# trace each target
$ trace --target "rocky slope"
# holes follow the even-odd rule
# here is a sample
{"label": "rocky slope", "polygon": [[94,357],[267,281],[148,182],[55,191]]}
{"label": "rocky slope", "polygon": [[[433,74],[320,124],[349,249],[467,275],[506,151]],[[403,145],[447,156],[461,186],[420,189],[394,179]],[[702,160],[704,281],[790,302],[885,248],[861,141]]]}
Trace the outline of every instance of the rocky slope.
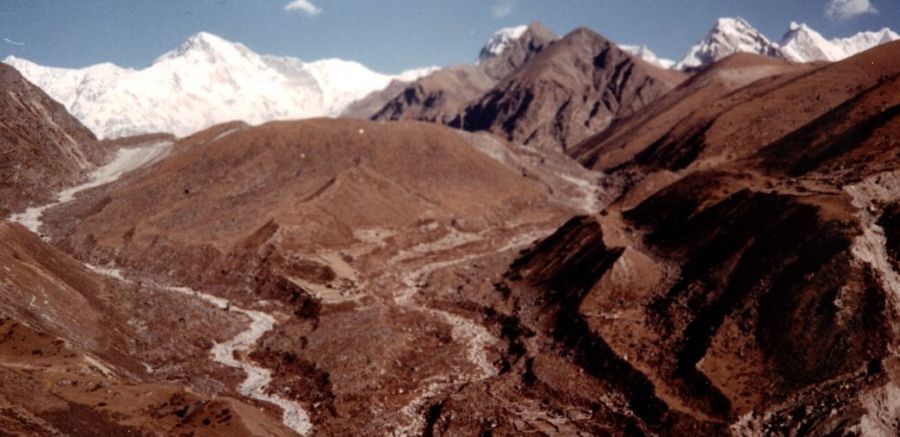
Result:
{"label": "rocky slope", "polygon": [[[586,29],[578,29],[560,40],[537,22],[528,26],[500,30],[483,48],[477,65],[464,65],[441,70],[412,84],[399,92],[370,118],[374,120],[418,120],[435,122],[470,131],[485,131],[497,134],[514,143],[554,152],[564,151],[590,134],[603,129],[615,118],[639,109],[673,87],[684,78],[683,74],[653,66],[622,50],[601,36]],[[347,116],[362,117],[389,94],[377,93],[355,104]]]}
{"label": "rocky slope", "polygon": [[[632,168],[677,171],[687,168],[696,169],[713,167],[721,163],[748,156],[766,145],[814,120],[863,91],[871,88],[890,78],[895,67],[894,62],[884,56],[897,50],[898,43],[891,43],[863,53],[841,62],[810,70],[808,66],[787,66],[770,70],[773,75],[738,89],[711,103],[701,101],[699,105],[686,105],[670,113],[646,120],[644,128],[632,127],[634,135],[622,134],[630,140],[622,142],[602,134],[580,146],[582,161],[602,170],[626,170]],[[714,67],[709,73],[696,77],[701,80],[721,74],[721,68]],[[649,113],[659,112],[654,107]],[[744,122],[754,119],[755,123]]]}
{"label": "rocky slope", "polygon": [[496,375],[503,345],[493,330],[482,325],[481,313],[468,297],[454,294],[454,288],[431,289],[431,277],[437,272],[476,274],[490,265],[503,267],[521,249],[577,211],[596,211],[601,193],[595,186],[597,175],[576,167],[562,155],[542,154],[516,148],[485,134],[470,134],[427,123],[379,123],[345,120],[312,120],[299,122],[276,122],[257,127],[235,124],[219,126],[178,141],[166,159],[128,174],[115,182],[79,193],[71,202],[46,210],[42,231],[63,248],[90,263],[123,269],[134,280],[183,284],[199,290],[209,290],[243,308],[275,309],[278,323],[255,344],[251,359],[270,370],[275,383],[262,386],[270,394],[295,402],[308,411],[315,433],[415,434],[425,428],[425,403],[432,397]]}
{"label": "rocky slope", "polygon": [[12,67],[0,64],[0,85],[5,91],[0,98],[0,217],[22,209],[32,201],[48,201],[54,192],[83,178],[88,170],[103,160],[105,156],[92,133],[66,112],[65,108],[45,94],[41,89],[29,82]]}
{"label": "rocky slope", "polygon": [[[898,42],[810,72],[764,60],[782,71],[729,94],[745,98],[719,108],[712,129],[733,111],[743,116],[729,119],[731,135],[713,136],[709,132],[684,142],[678,134],[684,119],[658,143],[671,145],[666,156],[690,157],[682,167],[635,154],[607,177],[631,180],[620,185],[621,196],[598,215],[574,218],[518,258],[498,281],[488,286],[473,285],[468,293],[500,293],[492,318],[505,321],[506,338],[517,347],[508,380],[522,379],[520,384],[492,382],[434,402],[433,433],[446,436],[478,428],[466,415],[487,409],[495,433],[525,432],[525,422],[495,406],[499,396],[528,398],[550,410],[552,430],[559,433],[673,435],[894,435],[900,430],[893,398],[897,385],[896,331],[900,277],[896,255],[897,151],[900,117]],[[763,106],[780,98],[791,98],[768,124],[784,129],[770,135],[750,135]],[[578,389],[605,394],[590,410],[575,414],[580,405],[589,405]],[[739,150],[712,158],[708,151]],[[623,172],[624,167],[637,168],[642,177]],[[665,116],[644,123],[673,123]]]}
{"label": "rocky slope", "polygon": [[[491,88],[499,81],[526,63],[536,54],[559,38],[537,21],[527,26],[500,30],[488,41],[480,53],[478,65],[461,65],[439,70],[406,86],[390,95],[380,93],[367,97],[351,107],[344,115],[359,118],[370,118],[374,120],[415,120],[437,122],[445,125],[456,115],[465,104],[475,99]],[[374,112],[368,112],[373,105],[379,108]]]}
{"label": "rocky slope", "polygon": [[241,331],[243,322],[238,313],[229,313],[207,303],[151,284],[128,283],[105,276],[51,247],[17,224],[0,223],[0,264],[0,373],[4,382],[0,388],[0,429],[14,435],[167,435],[180,434],[293,435],[292,431],[229,388],[239,376],[207,359],[210,343],[225,340]]}
{"label": "rocky slope", "polygon": [[541,149],[567,150],[593,133],[604,129],[616,118],[638,110],[660,97],[684,79],[679,73],[660,69],[638,60],[601,36],[583,27],[571,33],[536,56],[516,72],[508,76],[482,97],[465,107],[450,125],[470,131],[489,131],[515,142]]}
{"label": "rocky slope", "polygon": [[716,103],[730,98],[735,101],[755,97],[760,93],[754,90],[775,90],[780,85],[811,71],[811,66],[797,65],[784,61],[751,54],[736,54],[695,75],[668,94],[639,113],[617,120],[608,130],[601,132],[582,142],[572,150],[571,154],[585,166],[604,171],[612,172],[635,161],[635,157],[655,144],[669,138],[669,134],[687,124],[697,129],[704,127],[710,117],[700,117],[705,113],[718,113],[727,103]]}

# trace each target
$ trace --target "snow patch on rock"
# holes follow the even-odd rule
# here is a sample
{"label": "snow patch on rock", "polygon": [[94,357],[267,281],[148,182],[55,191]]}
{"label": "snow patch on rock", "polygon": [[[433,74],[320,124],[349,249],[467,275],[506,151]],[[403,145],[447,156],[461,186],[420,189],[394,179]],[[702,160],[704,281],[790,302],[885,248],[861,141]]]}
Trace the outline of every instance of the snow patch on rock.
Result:
{"label": "snow patch on rock", "polygon": [[829,40],[805,24],[792,22],[780,45],[780,50],[786,59],[796,62],[828,61],[833,62],[839,61],[882,44],[900,40],[900,35],[886,28],[876,32],[862,32],[846,38],[837,38]]}
{"label": "snow patch on rock", "polygon": [[512,42],[522,37],[528,29],[528,25],[519,25],[521,26],[510,27],[501,29],[495,32],[483,47],[479,55],[478,61],[482,62],[486,60],[500,55],[510,46]]}

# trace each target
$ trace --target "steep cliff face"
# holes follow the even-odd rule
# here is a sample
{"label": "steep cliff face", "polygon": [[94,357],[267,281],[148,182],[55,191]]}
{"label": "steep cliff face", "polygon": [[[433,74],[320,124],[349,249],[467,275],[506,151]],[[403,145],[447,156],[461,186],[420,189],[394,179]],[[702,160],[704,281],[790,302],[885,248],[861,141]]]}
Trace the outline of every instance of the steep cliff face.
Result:
{"label": "steep cliff face", "polygon": [[15,69],[0,63],[0,86],[4,92],[0,96],[0,215],[19,210],[33,201],[47,200],[51,193],[82,178],[90,168],[102,161],[103,154],[93,134],[66,112],[65,108],[25,79]]}

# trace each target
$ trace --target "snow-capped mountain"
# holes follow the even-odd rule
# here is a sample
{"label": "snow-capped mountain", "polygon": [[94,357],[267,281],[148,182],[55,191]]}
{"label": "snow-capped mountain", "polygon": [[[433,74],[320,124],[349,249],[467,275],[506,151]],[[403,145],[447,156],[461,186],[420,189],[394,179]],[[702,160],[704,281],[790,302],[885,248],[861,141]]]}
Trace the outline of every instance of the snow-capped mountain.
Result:
{"label": "snow-capped mountain", "polygon": [[780,45],[780,50],[785,58],[797,62],[829,61],[833,62],[839,61],[879,45],[894,41],[900,40],[900,35],[886,28],[878,32],[862,32],[847,38],[838,38],[829,40],[805,24],[800,24],[792,22]]}
{"label": "snow-capped mountain", "polygon": [[677,69],[690,71],[699,69],[738,52],[754,53],[766,56],[779,57],[778,45],[772,42],[743,18],[720,18],[703,39],[690,48],[683,60],[676,65]]}
{"label": "snow-capped mountain", "polygon": [[645,45],[618,45],[621,49],[631,54],[636,56],[646,62],[665,69],[669,69],[675,66],[676,62],[670,59],[660,58]]}
{"label": "snow-capped mountain", "polygon": [[479,54],[478,61],[480,63],[489,59],[500,55],[515,41],[522,37],[528,29],[527,24],[514,27],[504,28],[495,32],[483,47]]}
{"label": "snow-capped mountain", "polygon": [[720,18],[709,33],[700,41],[690,49],[684,59],[674,67],[678,69],[692,71],[700,69],[732,54],[740,52],[780,58],[796,62],[839,61],[876,46],[900,39],[900,35],[887,28],[877,32],[861,32],[853,36],[828,40],[807,25],[792,22],[787,33],[783,37],[780,43],[773,42],[742,18]]}
{"label": "snow-capped mountain", "polygon": [[169,132],[182,136],[225,121],[240,120],[253,124],[274,120],[338,115],[350,103],[386,86],[394,79],[412,80],[434,69],[421,69],[394,76],[377,73],[358,63],[335,59],[307,62],[294,58],[260,55],[241,44],[230,42],[204,31],[191,37],[178,48],[161,56],[145,69],[133,70],[106,63],[79,69],[66,69],[41,66],[12,56],[4,60],[62,104],[78,119],[102,139],[152,132]]}

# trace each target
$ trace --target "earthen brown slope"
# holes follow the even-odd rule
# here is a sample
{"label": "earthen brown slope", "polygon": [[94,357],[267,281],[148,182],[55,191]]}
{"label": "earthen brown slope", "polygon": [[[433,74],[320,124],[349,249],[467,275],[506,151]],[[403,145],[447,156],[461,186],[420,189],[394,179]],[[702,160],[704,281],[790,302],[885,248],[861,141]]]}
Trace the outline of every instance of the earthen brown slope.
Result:
{"label": "earthen brown slope", "polygon": [[82,178],[88,169],[102,161],[104,156],[93,134],[67,113],[64,107],[25,79],[13,68],[3,64],[0,68],[0,86],[4,90],[0,100],[0,216],[22,209],[32,201],[46,201],[50,194]]}
{"label": "earthen brown slope", "polygon": [[[481,271],[483,262],[503,266],[523,247],[554,227],[597,193],[584,191],[588,181],[572,183],[540,167],[565,168],[572,164],[508,149],[506,143],[428,123],[382,123],[344,120],[309,120],[235,129],[224,125],[181,140],[167,158],[111,184],[81,194],[71,203],[48,211],[46,230],[59,244],[84,261],[126,269],[134,277],[192,285],[250,306],[262,300],[288,316],[254,348],[253,358],[273,370],[277,381],[268,389],[307,406],[317,432],[328,434],[383,434],[402,429],[421,430],[424,402],[435,392],[451,391],[494,374],[503,347],[480,322],[481,313],[468,297],[454,294],[451,288],[424,293],[433,270]],[[572,170],[570,178],[586,177],[585,170]]]}
{"label": "earthen brown slope", "polygon": [[424,220],[463,218],[488,223],[501,221],[513,210],[544,195],[535,185],[472,147],[457,132],[427,123],[383,124],[360,121],[313,120],[297,122],[275,122],[218,136],[225,127],[202,132],[177,143],[171,157],[124,184],[96,195],[92,209],[78,214],[81,223],[70,238],[74,246],[83,247],[88,238],[94,240],[98,249],[126,247],[137,256],[154,245],[165,245],[162,235],[176,247],[192,247],[195,254],[213,251],[226,252],[274,219],[282,227],[291,229],[304,244],[325,246],[350,242],[354,228],[408,226]]}
{"label": "earthen brown slope", "polygon": [[[524,65],[533,57],[559,38],[538,22],[532,22],[521,37],[512,42],[498,55],[484,60],[476,65],[459,65],[440,70],[400,89],[389,88],[383,92],[374,93],[353,105],[345,112],[345,116],[378,120],[414,120],[436,122],[443,124],[449,123],[466,104],[476,99],[489,90],[502,79]],[[367,112],[371,108],[376,106],[375,111]]]}
{"label": "earthen brown slope", "polygon": [[[503,291],[507,307],[496,316],[513,324],[508,333],[530,332],[552,345],[542,346],[535,340],[524,342],[525,375],[534,378],[539,361],[556,347],[595,380],[624,396],[636,422],[617,425],[611,434],[714,435],[896,435],[899,431],[896,411],[889,400],[896,391],[898,362],[895,356],[898,316],[897,206],[900,183],[896,138],[900,137],[898,44],[879,47],[852,59],[783,80],[767,80],[726,96],[753,95],[719,111],[729,122],[717,129],[758,135],[704,135],[700,154],[685,167],[673,167],[636,156],[619,164],[646,171],[624,200],[615,201],[599,216],[575,218],[518,259],[495,288]],[[482,392],[473,391],[444,405],[434,422],[447,431],[468,423],[458,413],[492,401]],[[660,139],[674,155],[689,153],[697,143],[677,143],[681,123]],[[774,114],[764,113],[760,106],[781,101]],[[771,132],[758,126],[760,116],[772,124]],[[759,90],[771,99],[760,103]],[[578,421],[559,421],[571,427]]]}
{"label": "earthen brown slope", "polygon": [[608,129],[592,136],[573,148],[571,155],[585,166],[608,171],[625,162],[632,160],[637,152],[644,149],[664,136],[676,126],[689,120],[693,115],[738,90],[760,80],[783,82],[815,67],[808,65],[799,65],[751,54],[735,54],[690,78],[662,98],[635,114],[617,119]]}
{"label": "earthen brown slope", "polygon": [[[643,128],[653,132],[653,136],[631,135],[636,140],[627,145],[603,134],[579,147],[579,159],[595,168],[609,170],[635,157],[633,161],[654,168],[677,170],[691,166],[701,167],[734,160],[747,155],[816,119],[849,99],[891,77],[896,68],[895,55],[898,49],[896,42],[879,49],[867,51],[841,62],[808,70],[809,66],[789,68],[767,80],[761,80],[718,99],[710,105],[689,107],[679,114],[677,124],[668,116],[647,120]],[[712,66],[706,74],[720,74],[722,67]],[[771,64],[779,61],[764,61]],[[723,66],[728,67],[728,59]]]}
{"label": "earthen brown slope", "polygon": [[[1,258],[15,265],[11,279],[61,289],[75,311],[46,310],[68,328],[41,327],[54,335],[119,325],[125,334],[98,340],[105,350],[125,350],[142,321],[159,324],[127,358],[98,354],[103,361],[128,370],[146,360],[159,378],[182,382],[199,392],[195,405],[205,405],[210,394],[265,408],[255,417],[245,415],[229,429],[204,428],[223,416],[220,403],[208,410],[165,407],[162,418],[126,409],[123,419],[185,431],[248,434],[278,420],[278,408],[233,395],[242,375],[209,361],[208,348],[237,331],[234,312],[190,300],[158,297],[155,283],[186,284],[275,315],[276,326],[245,352],[253,361],[271,370],[275,380],[264,389],[301,405],[309,412],[315,433],[326,435],[896,435],[900,418],[890,400],[898,397],[897,318],[900,313],[900,180],[897,149],[900,66],[894,43],[830,66],[796,66],[736,56],[687,83],[647,112],[622,121],[599,142],[615,154],[596,153],[594,164],[607,171],[608,191],[594,186],[596,174],[573,170],[561,155],[429,124],[326,120],[219,126],[179,141],[168,157],[48,211],[45,229],[53,242],[83,262],[125,269],[131,287],[109,278],[109,290],[74,259],[54,255],[20,227],[10,227],[7,236],[20,243]],[[112,405],[73,389],[66,399],[95,406],[83,412],[70,408],[67,418],[92,418]],[[18,385],[28,381],[23,348],[0,354]],[[15,396],[33,390],[29,412],[48,394],[63,396],[45,385],[14,389]],[[21,298],[6,302],[15,319],[32,320]],[[84,426],[47,414],[33,416],[69,427]],[[31,332],[15,331],[25,344],[37,344]],[[9,413],[2,423],[32,424]],[[203,413],[172,423],[181,411]],[[171,336],[189,346],[182,351],[172,347]],[[114,377],[95,377],[120,391]],[[144,374],[134,384],[159,384]],[[596,216],[571,216],[604,207]]]}
{"label": "earthen brown slope", "polygon": [[657,68],[633,57],[603,37],[585,28],[574,31],[536,56],[531,61],[496,85],[493,89],[461,111],[450,125],[471,131],[487,130],[515,142],[541,148],[566,151],[595,132],[605,129],[615,118],[635,112],[660,97],[684,79],[682,73]]}
{"label": "earthen brown slope", "polygon": [[168,435],[190,433],[197,435],[291,435],[291,431],[253,405],[238,399],[226,384],[232,384],[235,377],[207,360],[209,341],[222,341],[240,330],[243,319],[206,304],[147,285],[127,284],[100,275],[45,243],[18,224],[0,223],[0,311],[0,430],[15,435]]}

